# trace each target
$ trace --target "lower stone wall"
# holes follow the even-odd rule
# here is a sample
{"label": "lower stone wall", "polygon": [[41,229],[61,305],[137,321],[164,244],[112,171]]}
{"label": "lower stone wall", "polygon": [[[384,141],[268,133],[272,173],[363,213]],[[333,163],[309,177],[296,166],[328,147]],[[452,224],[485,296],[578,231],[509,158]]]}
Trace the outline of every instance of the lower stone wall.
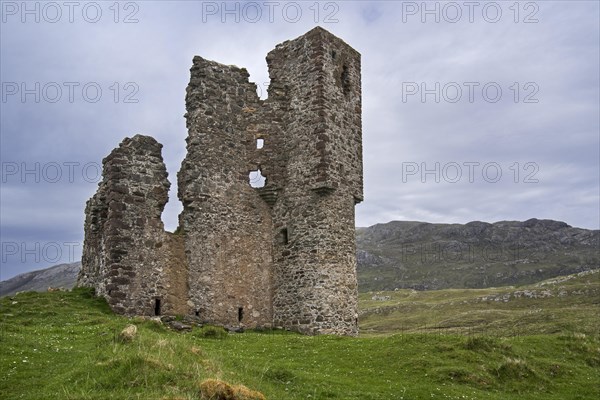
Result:
{"label": "lower stone wall", "polygon": [[160,216],[166,202],[169,183],[160,152],[162,146],[151,138],[139,135],[126,140],[104,160],[104,178],[97,193],[87,204],[83,263],[78,285],[94,286],[98,294],[104,296],[114,311],[126,315],[196,315],[204,322],[230,327],[280,327],[308,334],[356,335],[358,331],[356,266],[354,242],[354,198],[349,192],[342,190],[315,191],[299,185],[280,190],[276,203],[270,203],[261,198],[261,191],[250,187],[242,178],[230,182],[228,189],[189,203],[180,217],[181,231],[176,234],[165,232]]}
{"label": "lower stone wall", "polygon": [[231,190],[232,196],[215,197],[207,198],[192,216],[182,213],[182,221],[186,236],[186,253],[188,258],[190,298],[194,313],[204,322],[231,327],[242,327],[247,328],[270,327],[272,323],[272,224],[267,204],[245,183],[234,184]]}
{"label": "lower stone wall", "polygon": [[326,194],[319,194],[313,191],[308,191],[303,195],[286,196],[286,203],[280,205],[279,212],[291,210],[283,220],[287,222],[279,228],[285,229],[287,236],[287,244],[284,239],[275,242],[275,251],[276,261],[274,275],[274,322],[277,326],[307,334],[358,335],[358,289],[356,275],[356,264],[354,243],[354,205],[352,196],[345,193],[336,191]]}
{"label": "lower stone wall", "polygon": [[187,315],[192,314],[192,304],[189,300],[189,269],[185,252],[185,236],[167,232],[165,241],[166,247],[162,253],[164,258],[162,263],[165,267],[166,282],[165,286],[166,294],[163,299],[164,303],[162,313],[169,315]]}

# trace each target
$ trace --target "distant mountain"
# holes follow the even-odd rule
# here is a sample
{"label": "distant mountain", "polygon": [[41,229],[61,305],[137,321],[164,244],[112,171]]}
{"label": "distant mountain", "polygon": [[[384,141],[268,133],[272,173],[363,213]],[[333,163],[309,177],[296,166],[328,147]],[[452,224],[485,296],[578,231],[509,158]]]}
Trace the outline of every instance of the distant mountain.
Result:
{"label": "distant mountain", "polygon": [[[422,222],[396,221],[364,228],[357,228],[357,255],[359,288],[361,292],[408,288],[420,290],[475,288],[530,284],[552,278],[600,268],[600,231],[574,228],[563,222],[548,220],[531,219],[525,222],[507,221],[493,223],[473,222],[466,224],[434,224]],[[74,287],[81,262],[57,265],[44,270],[25,273],[0,283],[0,297],[20,291],[45,291],[50,287]]]}
{"label": "distant mountain", "polygon": [[464,224],[435,224],[420,222],[397,221],[357,229],[357,252],[359,288],[361,292],[379,290],[393,290],[397,288],[410,288],[420,290],[428,290],[452,288],[482,288],[499,286],[531,284],[542,280],[599,268],[600,264],[600,231],[574,228],[563,222],[548,220],[531,219],[524,222],[506,221],[493,223],[475,222]]}
{"label": "distant mountain", "polygon": [[41,270],[24,273],[7,280],[0,282],[0,296],[10,295],[22,291],[46,291],[49,287],[69,289],[73,287],[76,281],[78,273],[81,267],[81,262],[73,262],[75,263],[61,264],[57,265]]}

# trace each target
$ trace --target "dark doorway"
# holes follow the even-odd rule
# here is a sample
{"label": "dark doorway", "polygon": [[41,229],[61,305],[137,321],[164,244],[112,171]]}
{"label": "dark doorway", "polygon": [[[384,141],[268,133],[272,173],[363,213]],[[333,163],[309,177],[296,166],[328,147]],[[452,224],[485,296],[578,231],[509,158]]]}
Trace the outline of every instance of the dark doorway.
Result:
{"label": "dark doorway", "polygon": [[154,310],[154,315],[156,316],[160,316],[161,314],[161,300],[159,299],[155,299]]}
{"label": "dark doorway", "polygon": [[243,317],[244,313],[243,307],[239,307],[238,310],[238,322],[242,322]]}

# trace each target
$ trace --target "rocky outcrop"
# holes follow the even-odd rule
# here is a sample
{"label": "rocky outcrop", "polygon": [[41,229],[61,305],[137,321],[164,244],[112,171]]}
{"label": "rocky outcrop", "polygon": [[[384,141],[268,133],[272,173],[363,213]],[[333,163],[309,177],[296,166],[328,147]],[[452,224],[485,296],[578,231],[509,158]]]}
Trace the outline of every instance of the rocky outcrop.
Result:
{"label": "rocky outcrop", "polygon": [[392,290],[396,288],[413,288],[419,290],[450,288],[480,288],[498,286],[531,284],[549,278],[598,268],[600,261],[599,249],[600,231],[575,228],[559,221],[531,219],[523,222],[513,221],[502,221],[491,224],[477,221],[464,224],[433,224],[420,222],[396,221],[367,228],[359,228],[357,232],[357,246],[360,255],[358,264],[361,290]]}
{"label": "rocky outcrop", "polygon": [[34,271],[21,274],[0,283],[0,297],[5,296],[24,291],[46,291],[49,287],[58,288],[71,289],[75,283],[78,274],[80,270],[81,262],[74,262],[76,263],[59,264],[43,270]]}

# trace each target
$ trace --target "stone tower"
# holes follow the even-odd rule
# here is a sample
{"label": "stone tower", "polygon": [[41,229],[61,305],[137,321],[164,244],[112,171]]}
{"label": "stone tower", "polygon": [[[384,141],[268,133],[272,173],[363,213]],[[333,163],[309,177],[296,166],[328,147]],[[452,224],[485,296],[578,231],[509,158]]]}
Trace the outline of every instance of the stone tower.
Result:
{"label": "stone tower", "polygon": [[[279,45],[266,56],[271,80],[267,100],[260,100],[246,70],[195,57],[186,96],[187,154],[178,173],[178,196],[183,204],[178,235],[163,232],[160,217],[169,185],[158,145],[152,138],[137,136],[130,142],[152,147],[152,151],[125,150],[132,145],[123,143],[115,151],[126,160],[118,167],[120,180],[138,177],[140,169],[157,177],[149,178],[141,196],[134,197],[130,184],[115,196],[110,177],[113,162],[105,158],[104,180],[97,194],[88,202],[83,264],[80,283],[95,286],[119,312],[184,310],[204,321],[227,326],[281,327],[309,334],[323,333],[353,335],[358,334],[354,207],[362,198],[362,156],[360,54],[326,30],[318,27],[298,38]],[[111,226],[105,211],[117,207],[110,201],[121,201],[121,197],[132,201],[118,215],[143,216],[121,228],[120,234],[136,228],[140,233],[128,243],[118,248],[126,252],[115,259],[105,243]],[[253,176],[264,176],[264,185],[250,185]],[[115,292],[121,297],[118,302],[113,299]],[[113,292],[108,292],[105,287],[112,284]]]}

